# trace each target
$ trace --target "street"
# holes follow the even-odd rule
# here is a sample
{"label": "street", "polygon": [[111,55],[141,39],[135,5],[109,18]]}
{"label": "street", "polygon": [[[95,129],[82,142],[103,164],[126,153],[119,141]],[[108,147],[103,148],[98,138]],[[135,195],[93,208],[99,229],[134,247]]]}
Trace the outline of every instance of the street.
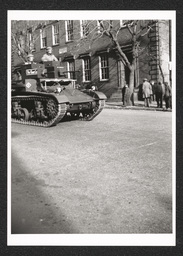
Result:
{"label": "street", "polygon": [[92,122],[78,121],[68,121],[59,123],[56,127],[46,128],[22,125],[12,123],[12,138],[11,143],[12,147],[11,174],[12,180],[11,184],[12,208],[12,233],[45,234],[116,234],[145,233],[172,233],[172,112],[128,110],[105,109]]}

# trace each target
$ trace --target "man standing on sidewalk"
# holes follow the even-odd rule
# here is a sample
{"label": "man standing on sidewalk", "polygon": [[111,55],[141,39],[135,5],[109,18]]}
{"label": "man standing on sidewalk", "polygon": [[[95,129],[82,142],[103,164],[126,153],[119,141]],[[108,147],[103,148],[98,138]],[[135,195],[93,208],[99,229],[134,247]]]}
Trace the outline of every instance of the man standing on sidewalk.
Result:
{"label": "man standing on sidewalk", "polygon": [[151,95],[152,89],[151,85],[147,80],[145,77],[143,80],[142,88],[144,101],[144,106],[147,107],[145,106],[149,107],[149,103]]}
{"label": "man standing on sidewalk", "polygon": [[163,106],[164,89],[164,84],[161,83],[163,82],[158,82],[158,84],[156,86],[155,92],[157,104],[157,108],[162,108]]}

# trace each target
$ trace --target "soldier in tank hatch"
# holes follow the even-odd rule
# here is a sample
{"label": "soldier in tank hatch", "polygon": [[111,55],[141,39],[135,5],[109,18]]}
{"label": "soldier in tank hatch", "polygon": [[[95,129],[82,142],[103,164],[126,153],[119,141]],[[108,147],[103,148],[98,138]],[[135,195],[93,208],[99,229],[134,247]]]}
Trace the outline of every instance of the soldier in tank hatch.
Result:
{"label": "soldier in tank hatch", "polygon": [[52,52],[52,47],[47,47],[46,50],[46,52],[41,59],[43,62],[48,61],[58,61],[58,60]]}

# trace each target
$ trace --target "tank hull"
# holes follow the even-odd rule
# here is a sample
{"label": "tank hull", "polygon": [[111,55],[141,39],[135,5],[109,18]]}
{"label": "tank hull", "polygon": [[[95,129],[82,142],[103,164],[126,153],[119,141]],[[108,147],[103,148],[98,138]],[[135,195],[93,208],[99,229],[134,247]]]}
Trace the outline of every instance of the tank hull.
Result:
{"label": "tank hull", "polygon": [[[94,119],[102,110],[104,108],[106,97],[102,92],[95,91],[88,89],[79,90],[75,86],[75,80],[70,79],[60,76],[58,63],[48,63],[44,65],[39,64],[27,65],[22,65],[22,81],[14,82],[12,84],[12,99],[11,114],[12,122],[29,125],[45,127],[51,127],[58,124],[64,118],[76,119],[90,121]],[[54,77],[52,77],[53,72],[49,73],[52,68],[54,71]],[[48,71],[45,71],[46,67]]]}

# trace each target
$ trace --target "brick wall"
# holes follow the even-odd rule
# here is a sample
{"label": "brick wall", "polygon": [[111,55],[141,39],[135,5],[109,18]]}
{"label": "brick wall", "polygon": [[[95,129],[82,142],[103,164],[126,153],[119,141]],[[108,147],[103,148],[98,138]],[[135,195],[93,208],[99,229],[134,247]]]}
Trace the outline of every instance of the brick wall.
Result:
{"label": "brick wall", "polygon": [[[74,28],[74,40],[66,43],[65,21],[58,21],[59,27],[59,45],[52,45],[52,25],[55,23],[47,25],[46,29],[47,33],[47,46],[52,46],[53,48],[53,53],[57,58],[61,60],[61,65],[64,67],[62,71],[66,71],[66,64],[65,57],[72,55],[74,59],[75,63],[75,71],[77,71],[76,75],[77,79],[77,83],[86,85],[88,83],[83,83],[82,76],[82,58],[80,58],[80,55],[86,53],[90,53],[91,57],[91,82],[96,84],[100,91],[104,92],[108,98],[112,97],[113,93],[117,92],[124,84],[123,80],[119,85],[118,69],[117,60],[118,62],[118,57],[114,51],[114,47],[111,41],[108,37],[104,35],[96,40],[92,40],[92,38],[88,36],[88,40],[84,43],[80,38],[80,21],[75,19],[73,24]],[[158,25],[149,35],[142,38],[140,46],[145,49],[139,54],[138,65],[137,64],[138,79],[138,84],[142,83],[143,78],[145,77],[150,80],[151,79],[157,80],[159,75],[156,60],[150,60],[149,51],[150,51],[156,56],[158,56],[159,46],[159,38],[158,36],[161,31],[161,34],[164,28],[162,27],[159,33],[159,27]],[[99,52],[108,49],[109,65],[109,80],[105,81],[100,81],[99,76]],[[131,36],[127,28],[123,28],[119,34],[118,39],[121,46],[130,45],[131,40]],[[40,31],[39,29],[35,31],[37,32],[36,51],[34,52],[35,60],[38,63],[45,52],[45,49],[40,49]],[[115,20],[117,21],[113,21],[113,28],[118,30],[119,26],[119,21]],[[21,62],[16,57],[15,61],[15,65]],[[93,28],[97,25],[97,21],[93,21]],[[131,53],[128,46],[128,57]],[[122,74],[122,81],[124,78],[124,74]],[[126,75],[128,72],[126,69]],[[164,50],[162,46],[162,51]],[[62,53],[60,52],[62,49]],[[121,98],[121,94],[119,97]]]}

